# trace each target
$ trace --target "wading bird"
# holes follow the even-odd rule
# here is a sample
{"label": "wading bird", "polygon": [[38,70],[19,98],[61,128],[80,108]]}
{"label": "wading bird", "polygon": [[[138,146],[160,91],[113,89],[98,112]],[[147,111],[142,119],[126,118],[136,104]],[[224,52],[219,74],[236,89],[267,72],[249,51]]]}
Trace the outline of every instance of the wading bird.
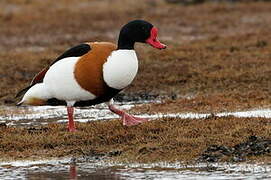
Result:
{"label": "wading bird", "polygon": [[53,105],[51,106],[63,105],[67,105],[68,121],[68,130],[72,132],[75,131],[75,125],[73,117],[74,107],[88,106],[97,104],[107,102],[109,109],[120,116],[124,125],[129,126],[135,125],[139,123],[147,121],[147,119],[135,117],[117,108],[113,103],[113,97],[130,84],[136,76],[138,69],[138,60],[133,46],[137,42],[149,44],[155,48],[159,49],[163,49],[167,48],[164,44],[160,43],[157,37],[158,33],[158,29],[148,22],[143,20],[134,20],[123,26],[120,31],[117,45],[109,42],[91,42],[78,45],[66,51],[48,66],[41,71],[34,77],[29,86],[19,92],[16,97],[24,96],[21,101],[16,105]]}

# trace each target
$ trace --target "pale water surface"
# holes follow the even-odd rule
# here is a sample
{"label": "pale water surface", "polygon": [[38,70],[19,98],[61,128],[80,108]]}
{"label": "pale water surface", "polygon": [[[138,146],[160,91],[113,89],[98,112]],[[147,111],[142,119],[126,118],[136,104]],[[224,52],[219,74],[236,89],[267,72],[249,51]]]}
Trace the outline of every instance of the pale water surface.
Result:
{"label": "pale water surface", "polygon": [[[0,114],[0,123],[5,123],[8,125],[23,126],[47,124],[47,123],[54,122],[60,123],[67,122],[67,114],[65,106],[59,106],[55,107],[51,106],[22,107],[6,106],[0,106],[0,110],[4,112]],[[210,116],[216,116],[221,117],[225,116],[246,117],[256,117],[271,118],[271,109],[255,109],[251,110],[232,112],[223,112],[215,114],[205,113],[196,113],[192,112],[180,113],[168,113],[164,114],[160,113],[156,114],[142,114],[137,116],[143,117],[155,120],[155,119],[163,117],[177,117],[185,119],[189,118],[198,119],[202,118],[206,118]],[[78,122],[86,122],[98,120],[106,120],[111,119],[118,118],[118,116],[109,111],[107,106],[105,104],[102,104],[91,107],[85,108],[75,108],[75,120]],[[134,106],[134,103],[124,105],[119,103],[119,107],[122,109],[127,110]]]}
{"label": "pale water surface", "polygon": [[266,164],[239,164],[219,163],[209,164],[201,163],[194,165],[183,165],[180,163],[166,163],[164,162],[152,164],[140,164],[118,163],[112,163],[108,161],[88,158],[77,159],[71,158],[67,158],[63,159],[57,159],[34,161],[22,161],[4,162],[0,163],[0,179],[79,179],[124,179],[168,179],[221,179],[271,179],[271,166]]}

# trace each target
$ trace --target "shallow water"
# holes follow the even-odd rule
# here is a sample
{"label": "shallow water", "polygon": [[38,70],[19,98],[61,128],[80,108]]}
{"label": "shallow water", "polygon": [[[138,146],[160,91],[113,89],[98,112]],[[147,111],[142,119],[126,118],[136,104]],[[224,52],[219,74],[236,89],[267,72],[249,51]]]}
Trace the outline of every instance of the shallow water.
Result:
{"label": "shallow water", "polygon": [[204,179],[271,179],[271,165],[255,164],[229,164],[223,163],[209,164],[183,165],[179,163],[164,163],[146,164],[112,163],[101,159],[83,158],[79,159],[71,158],[67,158],[63,159],[56,159],[40,161],[22,161],[4,162],[0,163],[0,179],[56,179],[132,179]]}
{"label": "shallow water", "polygon": [[[59,106],[55,107],[51,106],[22,107],[6,106],[0,106],[0,123],[4,123],[8,125],[17,126],[35,126],[52,122],[61,123],[67,122],[67,114],[65,106]],[[210,116],[216,116],[221,117],[225,116],[246,117],[256,117],[271,118],[271,109],[256,109],[252,110],[233,112],[223,112],[215,114],[205,113],[195,113],[191,112],[181,113],[170,113],[164,114],[160,113],[154,114],[142,114],[137,116],[156,120],[154,119],[165,117],[176,117],[186,119],[190,118],[197,119],[202,118],[206,118]],[[91,107],[85,108],[75,108],[75,120],[78,122],[87,122],[97,120],[106,120],[111,119],[118,118],[118,116],[109,111],[107,106],[105,104],[102,104]],[[133,102],[129,104],[117,104],[122,109],[127,110],[132,108],[136,103],[139,107],[140,103],[148,103],[147,101],[145,102]]]}
{"label": "shallow water", "polygon": [[[4,123],[8,125],[20,126],[33,125],[37,125],[46,124],[51,122],[55,122],[60,123],[67,122],[67,114],[66,107],[62,106],[33,106],[23,107],[5,106],[1,106],[0,110],[2,110],[4,115],[0,115],[0,123]],[[114,114],[109,111],[107,105],[101,104],[94,107],[84,108],[76,108],[74,113],[76,122],[86,122],[96,120],[101,120],[117,118],[118,116]],[[123,109],[129,109],[135,105],[129,104],[127,105],[119,105]]]}

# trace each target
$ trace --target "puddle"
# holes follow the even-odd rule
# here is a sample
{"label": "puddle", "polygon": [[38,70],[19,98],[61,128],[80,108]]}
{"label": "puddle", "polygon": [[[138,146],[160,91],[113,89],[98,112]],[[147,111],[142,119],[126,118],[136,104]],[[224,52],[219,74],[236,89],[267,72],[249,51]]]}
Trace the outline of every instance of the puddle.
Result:
{"label": "puddle", "polygon": [[[61,123],[67,122],[67,116],[66,107],[62,106],[53,107],[53,106],[19,107],[11,106],[2,106],[0,109],[0,123],[4,123],[8,125],[17,126],[30,126],[28,125],[36,126],[52,122]],[[176,117],[184,119],[192,118],[195,119],[206,118],[210,116],[216,116],[221,117],[225,116],[246,117],[256,117],[271,118],[271,109],[257,109],[253,110],[234,112],[223,112],[215,114],[205,113],[194,113],[190,112],[184,113],[170,113],[164,114],[160,113],[154,114],[142,114],[137,116],[152,119],[160,118],[165,117]],[[102,104],[91,107],[83,108],[75,108],[75,118],[77,122],[87,122],[97,120],[105,120],[109,119],[118,118],[118,116],[109,111],[107,105]],[[137,105],[148,103],[151,101],[147,101],[145,102],[135,102],[123,104],[117,104],[122,109],[127,110],[131,108],[136,104]]]}
{"label": "puddle", "polygon": [[56,179],[132,179],[204,179],[247,179],[245,178],[254,179],[271,179],[271,165],[255,164],[236,164],[222,163],[208,164],[202,163],[194,165],[183,165],[177,162],[175,163],[162,163],[147,164],[111,163],[105,160],[90,159],[84,158],[79,159],[69,158],[63,159],[56,159],[40,161],[22,161],[4,162],[0,163],[0,179]]}

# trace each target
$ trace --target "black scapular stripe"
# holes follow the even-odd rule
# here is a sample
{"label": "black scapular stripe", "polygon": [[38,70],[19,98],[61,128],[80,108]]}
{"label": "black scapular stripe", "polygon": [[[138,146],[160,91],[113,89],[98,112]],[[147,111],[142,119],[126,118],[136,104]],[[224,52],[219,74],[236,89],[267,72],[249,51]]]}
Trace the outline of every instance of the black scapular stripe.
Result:
{"label": "black scapular stripe", "polygon": [[81,44],[76,46],[75,46],[69,49],[63,53],[63,54],[56,58],[56,60],[51,63],[50,66],[57,62],[58,61],[65,58],[70,57],[78,57],[82,56],[90,51],[91,49],[90,45],[86,44]]}

